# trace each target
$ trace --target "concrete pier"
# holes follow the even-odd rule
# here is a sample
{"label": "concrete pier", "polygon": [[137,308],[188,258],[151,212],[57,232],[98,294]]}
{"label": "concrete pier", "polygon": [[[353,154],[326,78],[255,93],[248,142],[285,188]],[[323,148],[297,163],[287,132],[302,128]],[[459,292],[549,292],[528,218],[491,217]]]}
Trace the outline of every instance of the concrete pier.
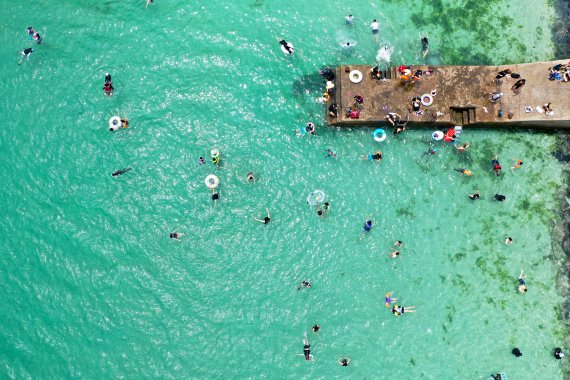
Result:
{"label": "concrete pier", "polygon": [[[555,129],[559,128],[570,129],[570,82],[556,81],[549,81],[550,68],[559,63],[568,64],[570,60],[566,60],[497,66],[411,66],[412,75],[416,70],[430,71],[431,75],[422,74],[421,80],[411,83],[403,83],[395,66],[386,70],[386,79],[377,80],[372,78],[370,73],[371,67],[366,65],[341,66],[335,69],[335,92],[326,106],[336,102],[338,106],[338,117],[327,116],[327,124],[334,126],[391,126],[384,118],[389,111],[401,115],[403,122],[409,117],[408,127],[421,126],[443,129],[450,126],[489,127],[513,127]],[[421,105],[422,115],[411,111],[411,98],[431,93],[436,92],[431,106]],[[508,68],[527,81],[518,93],[511,89],[518,79],[507,77],[495,81],[497,73]],[[352,119],[345,114],[345,110],[354,105],[354,95],[359,95],[365,98],[360,110],[358,119]],[[352,83],[348,74],[353,70],[359,70],[363,76],[361,83]],[[535,110],[546,103],[552,103],[553,115],[548,115]],[[491,93],[503,93],[502,98],[497,102],[490,101]],[[527,106],[532,108],[532,112],[524,111]]]}

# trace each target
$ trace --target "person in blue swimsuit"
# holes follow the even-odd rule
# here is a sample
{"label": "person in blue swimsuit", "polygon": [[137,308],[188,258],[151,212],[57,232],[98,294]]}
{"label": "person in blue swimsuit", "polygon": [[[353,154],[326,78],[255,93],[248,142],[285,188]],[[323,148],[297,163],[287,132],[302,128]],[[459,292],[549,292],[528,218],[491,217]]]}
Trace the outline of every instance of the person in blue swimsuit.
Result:
{"label": "person in blue swimsuit", "polygon": [[364,225],[363,228],[363,232],[368,232],[372,229],[373,225],[373,222],[371,220],[367,220]]}
{"label": "person in blue swimsuit", "polygon": [[524,293],[526,293],[528,289],[524,280],[525,275],[524,274],[524,270],[521,269],[521,272],[518,279],[519,286],[518,287],[519,292]]}

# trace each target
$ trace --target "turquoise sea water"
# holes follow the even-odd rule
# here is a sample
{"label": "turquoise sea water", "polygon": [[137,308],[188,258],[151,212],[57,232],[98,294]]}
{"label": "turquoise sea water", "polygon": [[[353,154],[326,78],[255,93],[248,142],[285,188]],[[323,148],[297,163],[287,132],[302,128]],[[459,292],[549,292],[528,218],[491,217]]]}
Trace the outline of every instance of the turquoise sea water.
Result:
{"label": "turquoise sea water", "polygon": [[[0,162],[2,223],[0,355],[1,378],[315,378],[486,379],[489,374],[504,370],[511,379],[562,379],[563,364],[552,359],[552,348],[563,345],[562,298],[555,279],[565,257],[551,247],[551,228],[559,222],[554,194],[564,186],[561,164],[553,158],[557,135],[525,131],[466,130],[461,138],[473,147],[462,156],[443,144],[433,158],[423,154],[431,144],[430,131],[413,130],[389,139],[380,146],[385,158],[379,165],[360,158],[379,147],[371,138],[372,128],[340,129],[324,127],[319,69],[324,64],[372,63],[380,46],[393,46],[393,64],[421,62],[418,33],[429,32],[431,44],[430,64],[493,64],[554,59],[549,27],[556,17],[548,1],[423,1],[411,9],[404,1],[358,3],[351,7],[340,1],[319,2],[217,1],[201,4],[160,0],[145,10],[143,1],[79,1],[62,3],[23,1],[3,4],[0,55],[4,126],[0,131]],[[325,190],[332,208],[322,220],[304,200],[313,189]],[[31,24],[45,36],[28,61],[18,67],[19,51],[31,45],[24,29]],[[387,290],[418,311],[395,318],[383,304]],[[213,173],[221,179],[219,203],[214,208],[203,179]],[[129,118],[130,128],[110,134],[107,119],[116,114]],[[317,137],[297,138],[291,133],[311,119],[317,124]],[[223,152],[223,166],[196,164],[216,146]],[[307,331],[316,361],[307,363],[301,356],[303,332]],[[297,49],[294,57],[283,57],[275,38],[291,40]],[[112,73],[116,94],[105,98],[102,89],[105,71]],[[516,279],[522,267],[527,274],[528,294],[518,294]],[[490,161],[497,154],[505,169],[502,177],[492,175]],[[395,240],[405,241],[399,259],[387,257]],[[368,27],[373,17],[381,22],[381,35],[373,38]],[[353,52],[342,51],[339,44],[347,39],[359,41]],[[369,215],[377,224],[365,237],[360,230]],[[467,166],[476,174],[465,179],[452,169]],[[252,220],[265,216],[265,207],[272,213],[267,226]],[[346,369],[335,362],[343,354],[352,358]],[[312,289],[296,290],[302,279],[311,279]],[[508,168],[518,159],[524,160],[523,168],[513,173]],[[480,190],[483,198],[473,203],[465,195]],[[355,25],[346,27],[342,16],[355,14]],[[325,158],[324,148],[336,148],[338,158]],[[495,192],[508,196],[504,204],[491,201]],[[167,237],[174,229],[185,234],[178,242]],[[132,166],[124,176],[111,177],[112,171]],[[509,351],[517,345],[525,356],[516,359]],[[251,170],[259,179],[253,185],[244,179]],[[315,322],[322,326],[318,336],[309,331]],[[502,244],[506,235],[514,238],[513,246]]]}

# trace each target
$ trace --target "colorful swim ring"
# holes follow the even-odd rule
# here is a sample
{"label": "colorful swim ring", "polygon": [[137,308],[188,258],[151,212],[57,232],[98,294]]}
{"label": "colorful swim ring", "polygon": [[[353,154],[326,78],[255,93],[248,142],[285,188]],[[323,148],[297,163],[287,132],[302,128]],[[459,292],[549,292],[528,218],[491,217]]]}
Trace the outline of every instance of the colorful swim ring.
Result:
{"label": "colorful swim ring", "polygon": [[310,193],[307,197],[307,203],[312,206],[315,206],[320,203],[324,202],[326,198],[326,194],[321,190],[314,190],[314,191]]}
{"label": "colorful swim ring", "polygon": [[352,70],[351,72],[350,70],[349,77],[350,81],[354,83],[360,83],[363,79],[363,75],[361,71],[357,70]]}
{"label": "colorful swim ring", "polygon": [[442,131],[434,131],[432,134],[432,139],[436,141],[439,141],[443,139],[444,135]]}
{"label": "colorful swim ring", "polygon": [[120,117],[116,116],[114,116],[109,119],[109,127],[111,131],[112,131],[116,130],[120,128],[122,124]]}
{"label": "colorful swim ring", "polygon": [[430,94],[426,93],[426,94],[421,95],[421,101],[422,105],[427,106],[425,107],[432,105],[433,103],[433,96]]}
{"label": "colorful swim ring", "polygon": [[376,129],[373,133],[373,139],[378,142],[383,142],[386,138],[387,136],[384,130],[379,128],[380,129]]}
{"label": "colorful swim ring", "polygon": [[211,150],[211,156],[212,158],[216,158],[220,156],[220,151],[216,148],[215,148]]}
{"label": "colorful swim ring", "polygon": [[214,189],[218,187],[219,183],[219,180],[217,176],[213,175],[208,175],[205,180],[205,182],[206,186],[210,189]]}

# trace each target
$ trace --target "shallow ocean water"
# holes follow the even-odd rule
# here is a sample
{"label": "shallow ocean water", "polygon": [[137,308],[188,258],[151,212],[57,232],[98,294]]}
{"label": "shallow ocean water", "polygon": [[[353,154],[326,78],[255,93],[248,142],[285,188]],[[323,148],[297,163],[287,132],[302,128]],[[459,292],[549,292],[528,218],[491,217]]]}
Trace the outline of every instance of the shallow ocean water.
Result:
{"label": "shallow ocean water", "polygon": [[[158,0],[145,11],[143,1],[82,1],[65,4],[23,2],[4,4],[0,39],[7,48],[0,52],[4,127],[0,132],[0,160],[2,223],[0,356],[2,377],[243,378],[445,378],[486,379],[490,373],[504,370],[511,379],[562,378],[562,366],[550,354],[566,337],[555,276],[565,258],[551,250],[551,228],[559,222],[554,195],[563,185],[561,164],[552,156],[558,135],[527,131],[465,130],[461,138],[473,146],[465,155],[439,143],[435,157],[423,154],[431,145],[430,130],[410,130],[381,144],[384,160],[379,164],[360,159],[380,147],[371,139],[372,128],[337,129],[324,127],[319,69],[323,64],[372,63],[381,45],[393,46],[392,64],[421,62],[418,33],[430,33],[430,64],[492,64],[554,59],[548,28],[555,16],[547,1],[425,1],[411,9],[399,0],[386,5],[367,1],[349,8],[339,2],[216,1],[203,5]],[[18,51],[30,45],[24,30],[31,24],[46,37],[27,62],[18,67]],[[327,218],[320,219],[304,199],[314,189],[323,189],[332,207]],[[386,291],[418,311],[395,318],[383,304]],[[214,208],[203,179],[212,172],[220,178],[221,199]],[[110,134],[106,123],[113,114],[129,117],[130,128]],[[222,167],[196,164],[216,146],[224,154]],[[291,132],[312,119],[317,125],[317,137],[297,138]],[[301,356],[303,332],[308,331],[316,361],[307,364]],[[296,54],[287,58],[280,52],[276,37],[294,41]],[[101,91],[105,71],[112,73],[115,95],[106,98]],[[527,273],[528,294],[519,295],[516,280],[521,268]],[[394,240],[405,241],[400,258],[387,258]],[[489,161],[498,154],[505,174],[495,178]],[[382,23],[379,37],[372,36],[367,27],[374,16]],[[377,224],[367,236],[360,233],[367,216]],[[466,179],[452,169],[468,166],[476,175]],[[359,43],[350,53],[338,46],[348,38]],[[252,219],[265,217],[265,207],[271,212],[271,223],[265,226]],[[335,363],[342,354],[353,360],[347,369]],[[175,228],[186,235],[178,242],[167,237]],[[480,190],[483,199],[472,203],[465,195]],[[296,290],[302,279],[311,279],[312,289]],[[353,12],[356,24],[347,27],[342,16]],[[126,166],[133,170],[118,178],[109,174]],[[504,204],[491,201],[495,192],[508,196]],[[514,174],[508,169],[519,158],[525,162]],[[513,346],[521,347],[523,359],[511,356]],[[250,185],[244,178],[252,170],[258,181]],[[325,157],[327,147],[336,149],[338,158]],[[314,323],[322,325],[318,337],[309,330]],[[506,235],[514,238],[512,247],[502,244]],[[531,4],[535,18],[525,17]]]}

